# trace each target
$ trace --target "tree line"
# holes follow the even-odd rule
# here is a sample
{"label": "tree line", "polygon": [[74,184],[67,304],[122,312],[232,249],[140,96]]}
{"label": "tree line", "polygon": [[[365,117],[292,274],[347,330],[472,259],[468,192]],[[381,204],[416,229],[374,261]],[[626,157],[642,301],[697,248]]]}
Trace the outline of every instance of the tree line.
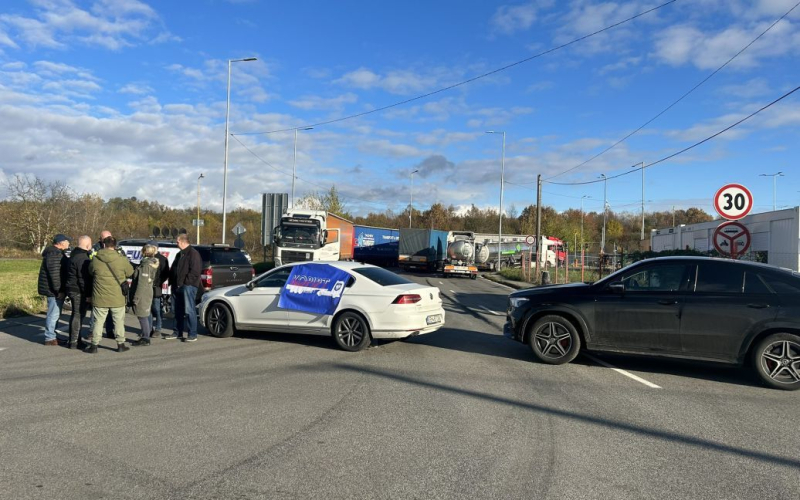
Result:
{"label": "tree line", "polygon": [[[196,208],[173,208],[155,201],[140,200],[135,197],[102,199],[98,194],[78,194],[62,181],[48,182],[34,175],[16,175],[5,182],[6,197],[0,203],[0,256],[5,257],[28,255],[41,252],[55,234],[63,233],[73,237],[86,233],[94,238],[104,229],[110,230],[118,239],[151,237],[154,227],[185,229],[194,243],[196,231],[191,222],[197,217]],[[499,222],[498,209],[482,209],[473,205],[468,210],[459,212],[453,205],[433,204],[428,209],[396,212],[390,209],[357,217],[349,213],[347,202],[333,185],[328,191],[309,193],[297,202],[298,207],[330,211],[361,225],[394,228],[409,227],[409,214],[412,227],[497,233]],[[608,211],[606,226],[607,250],[612,244],[626,251],[640,250],[641,213]],[[572,208],[559,212],[548,205],[542,208],[542,234],[559,238],[572,244],[580,240],[581,210]],[[257,261],[267,254],[261,246],[261,212],[253,209],[237,208],[227,214],[227,230],[240,222],[245,228],[244,247]],[[645,213],[645,238],[649,240],[650,229],[670,227],[675,224],[691,224],[714,219],[698,207],[674,211],[653,211]],[[534,234],[536,227],[536,206],[529,205],[519,210],[512,206],[506,211],[503,220],[503,234]],[[583,235],[591,253],[599,250],[603,218],[603,212],[589,211],[583,213]],[[204,225],[199,233],[202,244],[221,242],[222,213],[200,209]],[[229,232],[225,242],[232,244],[235,236]]]}

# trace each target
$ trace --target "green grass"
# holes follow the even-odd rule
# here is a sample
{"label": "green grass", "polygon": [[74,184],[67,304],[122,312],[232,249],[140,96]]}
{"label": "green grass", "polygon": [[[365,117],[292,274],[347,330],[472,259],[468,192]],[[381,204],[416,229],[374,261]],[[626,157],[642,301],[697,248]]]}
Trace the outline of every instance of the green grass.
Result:
{"label": "green grass", "polygon": [[[500,271],[501,276],[510,280],[523,282],[527,281],[524,276],[521,268],[505,268]],[[598,273],[597,269],[592,269],[586,268],[584,274],[583,281],[592,282],[598,279]],[[581,269],[569,268],[569,283],[581,282]],[[565,280],[563,268],[558,268],[558,283],[564,283]],[[556,276],[554,268],[548,268],[551,283],[556,283]],[[538,283],[539,280],[532,280]]]}
{"label": "green grass", "polygon": [[0,260],[0,318],[24,315],[43,312],[46,310],[46,303],[43,297],[39,296],[37,292],[37,282],[39,269],[41,261],[36,259],[14,259],[10,260]]}

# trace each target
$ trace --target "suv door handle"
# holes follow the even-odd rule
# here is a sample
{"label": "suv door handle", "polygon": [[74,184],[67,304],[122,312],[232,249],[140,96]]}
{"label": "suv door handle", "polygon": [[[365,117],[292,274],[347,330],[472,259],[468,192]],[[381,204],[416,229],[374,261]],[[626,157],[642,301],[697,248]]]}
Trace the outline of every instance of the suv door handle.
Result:
{"label": "suv door handle", "polygon": [[662,299],[664,300],[659,300],[658,303],[662,305],[674,305],[678,303],[678,301],[673,299],[672,300],[668,299]]}
{"label": "suv door handle", "polygon": [[747,307],[757,309],[761,309],[767,308],[771,307],[767,304],[756,304],[752,303],[754,304],[747,304]]}

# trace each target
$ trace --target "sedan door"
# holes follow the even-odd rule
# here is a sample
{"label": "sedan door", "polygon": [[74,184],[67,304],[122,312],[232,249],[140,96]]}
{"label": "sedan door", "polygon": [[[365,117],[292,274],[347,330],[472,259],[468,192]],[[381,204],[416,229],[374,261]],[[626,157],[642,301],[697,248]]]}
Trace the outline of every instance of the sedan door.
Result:
{"label": "sedan door", "polygon": [[681,350],[680,327],[681,309],[689,278],[690,266],[682,262],[668,261],[635,267],[628,273],[622,275],[621,280],[624,290],[613,290],[609,288],[599,290],[595,300],[595,330],[592,338],[595,345],[613,350],[650,353],[680,354]]}
{"label": "sedan door", "polygon": [[292,268],[288,267],[279,269],[264,275],[255,282],[252,290],[246,290],[235,299],[235,313],[237,317],[237,323],[248,328],[275,331],[286,331],[288,323],[287,311],[278,307],[281,291],[289,276]]}
{"label": "sedan door", "polygon": [[746,266],[735,262],[708,261],[699,263],[695,290],[686,296],[681,323],[681,333],[684,352],[687,356],[715,359],[732,362],[736,361],[741,347],[747,336],[760,325],[774,319],[777,315],[780,308],[779,297],[767,287],[760,276],[751,270],[746,270]]}

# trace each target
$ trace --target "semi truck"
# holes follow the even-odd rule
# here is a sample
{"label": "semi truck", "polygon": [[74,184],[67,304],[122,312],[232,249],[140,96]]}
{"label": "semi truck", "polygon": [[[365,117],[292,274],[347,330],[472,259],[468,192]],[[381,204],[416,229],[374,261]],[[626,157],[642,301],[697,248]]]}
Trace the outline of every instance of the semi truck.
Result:
{"label": "semi truck", "polygon": [[447,251],[443,267],[443,273],[444,277],[455,276],[468,276],[472,279],[476,279],[478,275],[478,269],[475,263],[475,239],[474,232],[468,231],[451,231],[448,235],[448,242]]}
{"label": "semi truck", "polygon": [[[531,250],[531,246],[523,242],[503,242],[500,249],[500,253],[502,260],[502,267],[519,267],[521,263],[523,256],[528,254]],[[480,269],[494,270],[497,268],[498,256],[498,242],[488,242],[481,244],[477,244],[475,261]],[[557,260],[563,260],[564,251],[555,252],[553,249],[557,248],[557,243],[546,237],[543,236],[541,252],[540,265],[556,266]]]}
{"label": "semi truck", "polygon": [[274,257],[276,266],[296,262],[353,260],[353,239],[354,227],[353,223],[335,214],[323,211],[296,209],[289,209],[281,218],[280,225],[274,229]]}
{"label": "semi truck", "polygon": [[448,232],[431,229],[425,229],[401,228],[399,232],[399,246],[398,265],[404,269],[417,269],[431,272],[442,271],[448,247]]}
{"label": "semi truck", "polygon": [[393,266],[397,265],[399,253],[399,230],[394,229],[366,226],[354,225],[353,240],[353,259],[357,261],[382,266]]}

